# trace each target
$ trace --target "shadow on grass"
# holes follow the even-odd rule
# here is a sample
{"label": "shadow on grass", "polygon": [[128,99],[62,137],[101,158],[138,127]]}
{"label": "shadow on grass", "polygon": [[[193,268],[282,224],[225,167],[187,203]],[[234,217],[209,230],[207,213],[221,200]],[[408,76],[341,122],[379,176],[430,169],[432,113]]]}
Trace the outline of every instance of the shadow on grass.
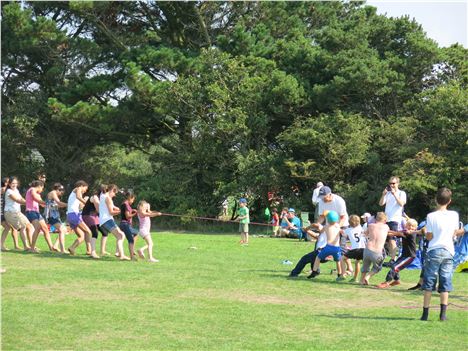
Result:
{"label": "shadow on grass", "polygon": [[[59,258],[69,260],[85,260],[90,261],[111,262],[115,262],[120,260],[109,256],[100,257],[102,258],[93,260],[90,256],[84,255],[73,255],[65,254],[54,252],[46,251],[42,251],[38,253],[34,253],[26,251],[15,251],[11,250],[5,253],[10,254],[12,254],[37,257],[45,259],[52,258]],[[4,256],[5,252],[1,252]]]}
{"label": "shadow on grass", "polygon": [[372,316],[357,316],[349,314],[344,314],[324,315],[322,314],[317,316],[322,317],[334,319],[352,319],[373,320],[402,320],[413,321],[419,319],[417,318],[400,317]]}

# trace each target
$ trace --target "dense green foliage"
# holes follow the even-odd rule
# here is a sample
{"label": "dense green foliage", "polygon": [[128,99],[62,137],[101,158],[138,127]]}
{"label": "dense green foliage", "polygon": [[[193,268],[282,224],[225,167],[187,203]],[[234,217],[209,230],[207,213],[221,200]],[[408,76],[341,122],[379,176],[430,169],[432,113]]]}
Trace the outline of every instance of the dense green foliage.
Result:
{"label": "dense green foliage", "polygon": [[[225,197],[247,195],[259,210],[267,204],[267,192],[273,190],[284,196],[285,202],[304,209],[311,209],[310,196],[315,183],[322,180],[347,199],[350,213],[377,210],[380,193],[391,174],[399,175],[409,196],[407,212],[421,219],[429,209],[437,186],[448,185],[454,190],[454,204],[465,218],[468,206],[467,177],[468,95],[467,49],[456,45],[443,50],[427,37],[419,24],[407,18],[388,18],[376,14],[375,8],[356,2],[22,2],[2,2],[2,167],[4,174],[17,174],[27,182],[36,168],[44,167],[50,178],[70,184],[81,177],[93,183],[113,181],[125,187],[132,187],[161,209],[210,215],[218,214],[220,204]],[[31,150],[38,150],[45,160],[43,167],[32,159]]]}
{"label": "dense green foliage", "polygon": [[[322,265],[322,274],[313,281],[306,279],[307,269],[297,280],[288,280],[287,275],[293,266],[281,264],[286,258],[295,264],[303,254],[310,252],[314,244],[285,239],[251,238],[249,247],[238,245],[239,237],[230,235],[184,235],[158,232],[153,234],[157,264],[145,262],[120,262],[114,257],[93,260],[84,256],[84,245],[80,246],[77,256],[61,255],[44,252],[40,254],[27,254],[17,251],[2,253],[2,266],[8,270],[1,278],[2,350],[360,350],[466,350],[466,300],[468,296],[468,273],[455,273],[453,279],[454,292],[450,296],[447,322],[439,323],[439,295],[434,294],[428,323],[419,321],[423,297],[421,291],[407,291],[419,278],[419,270],[402,270],[401,275],[402,285],[385,290],[345,282],[337,283],[334,275],[328,274],[335,265],[331,262]],[[384,280],[388,270],[384,269],[370,281],[376,285]],[[109,237],[108,249],[113,249],[116,239]],[[68,235],[66,242],[70,245],[75,235]],[[45,241],[40,239],[40,248],[46,250]],[[137,247],[143,244],[140,237]],[[10,237],[7,246],[12,247]]]}

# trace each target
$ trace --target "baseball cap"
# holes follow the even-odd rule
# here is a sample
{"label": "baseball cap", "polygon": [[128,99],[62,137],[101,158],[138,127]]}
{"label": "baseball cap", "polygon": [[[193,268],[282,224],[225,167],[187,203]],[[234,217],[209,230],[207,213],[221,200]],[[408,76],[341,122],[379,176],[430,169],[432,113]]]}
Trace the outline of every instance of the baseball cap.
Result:
{"label": "baseball cap", "polygon": [[327,186],[323,186],[320,190],[319,192],[319,196],[324,196],[332,193],[331,188]]}
{"label": "baseball cap", "polygon": [[360,217],[363,218],[370,218],[371,216],[371,214],[367,212],[365,213]]}
{"label": "baseball cap", "polygon": [[290,208],[289,207],[288,212],[294,212],[295,214],[295,209],[294,208]]}
{"label": "baseball cap", "polygon": [[247,200],[244,198],[240,198],[239,201],[241,203],[247,203]]}

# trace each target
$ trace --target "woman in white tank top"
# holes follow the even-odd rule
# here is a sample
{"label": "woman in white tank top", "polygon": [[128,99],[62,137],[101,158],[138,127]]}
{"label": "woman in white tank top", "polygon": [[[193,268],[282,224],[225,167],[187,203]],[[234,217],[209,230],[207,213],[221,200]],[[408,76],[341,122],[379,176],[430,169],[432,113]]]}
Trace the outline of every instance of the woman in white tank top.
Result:
{"label": "woman in white tank top", "polygon": [[74,256],[77,247],[86,239],[87,254],[91,256],[91,246],[90,244],[91,232],[87,225],[83,221],[81,216],[80,207],[81,204],[85,204],[86,202],[83,197],[83,193],[84,195],[88,189],[88,185],[85,181],[81,180],[75,183],[75,187],[69,196],[67,206],[67,220],[72,230],[77,234],[77,238],[74,242],[68,249],[69,253]]}
{"label": "woman in white tank top", "polygon": [[125,255],[123,248],[123,242],[124,234],[115,222],[113,216],[119,214],[120,210],[118,207],[114,206],[113,199],[118,191],[118,187],[114,184],[108,186],[107,192],[102,192],[100,196],[99,211],[99,223],[102,228],[107,231],[113,233],[117,240],[117,250],[116,256],[123,260],[130,260],[130,258]]}

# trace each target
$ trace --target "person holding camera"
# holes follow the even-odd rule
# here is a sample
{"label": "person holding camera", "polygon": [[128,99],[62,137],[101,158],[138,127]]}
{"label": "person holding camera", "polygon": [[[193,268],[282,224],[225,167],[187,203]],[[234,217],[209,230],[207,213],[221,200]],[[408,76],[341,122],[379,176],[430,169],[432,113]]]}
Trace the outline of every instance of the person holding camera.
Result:
{"label": "person holding camera", "polygon": [[[403,209],[408,197],[405,192],[399,189],[400,178],[393,176],[389,179],[389,183],[383,191],[379,203],[380,206],[385,206],[385,213],[387,217],[387,224],[391,231],[398,231],[403,218]],[[387,237],[389,249],[389,255],[392,257],[390,262],[394,262],[397,255],[397,248],[396,237],[390,235]]]}

